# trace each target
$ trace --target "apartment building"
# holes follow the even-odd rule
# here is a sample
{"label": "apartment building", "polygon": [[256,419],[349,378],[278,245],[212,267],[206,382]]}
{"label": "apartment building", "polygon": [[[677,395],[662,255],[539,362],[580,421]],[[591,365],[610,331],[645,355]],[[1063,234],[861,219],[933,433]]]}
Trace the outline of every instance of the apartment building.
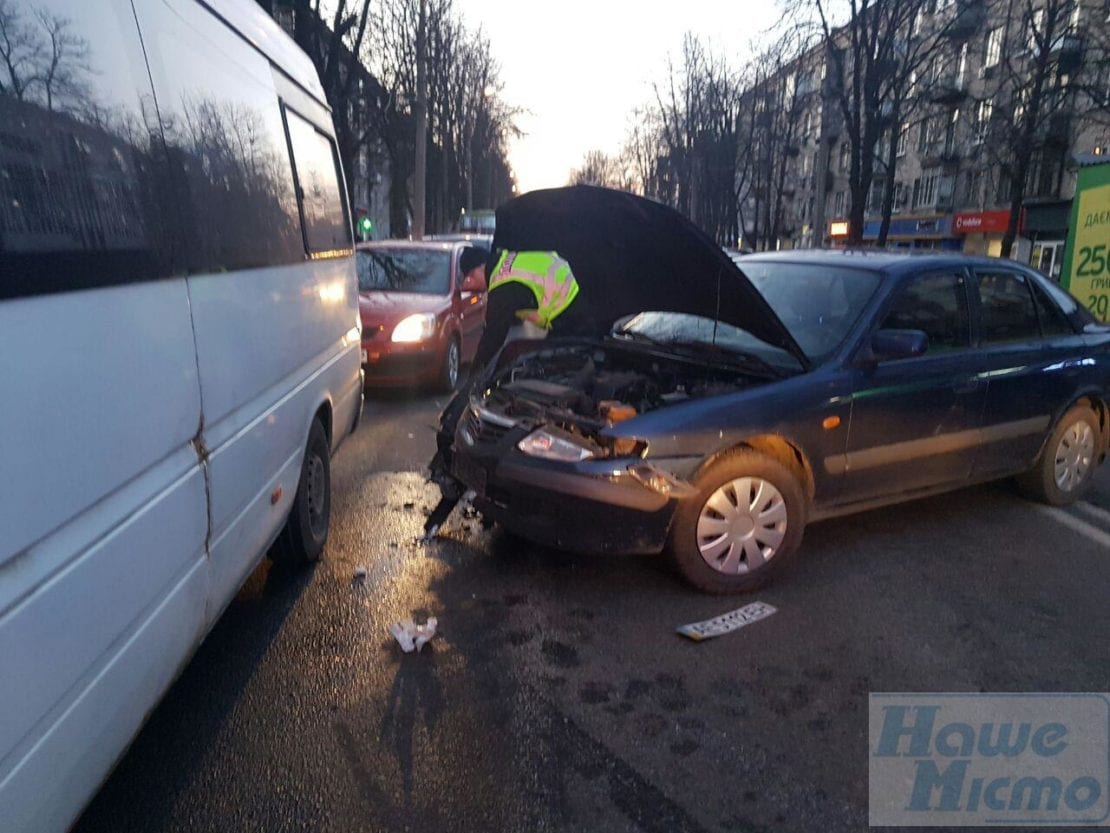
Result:
{"label": "apartment building", "polygon": [[[1107,65],[1108,5],[1104,0],[1032,0],[968,0],[935,0],[921,8],[902,37],[932,39],[897,101],[883,101],[878,114],[881,125],[888,112],[902,114],[883,123],[862,230],[864,244],[879,239],[884,193],[893,179],[887,245],[999,254],[1009,220],[1018,140],[1029,136],[1024,192],[1012,257],[1031,263],[1051,275],[1059,274],[1075,185],[1075,160],[1110,154],[1110,72]],[[836,61],[823,43],[789,65],[775,82],[795,91],[789,118],[798,134],[784,145],[785,165],[782,218],[773,237],[752,213],[753,194],[741,201],[742,227],[765,248],[844,244],[849,232],[851,144],[843,128],[838,84],[849,83],[835,67],[852,62]],[[1022,134],[1024,113],[1039,79],[1041,106],[1028,134]],[[892,166],[887,165],[891,142],[897,142]]]}

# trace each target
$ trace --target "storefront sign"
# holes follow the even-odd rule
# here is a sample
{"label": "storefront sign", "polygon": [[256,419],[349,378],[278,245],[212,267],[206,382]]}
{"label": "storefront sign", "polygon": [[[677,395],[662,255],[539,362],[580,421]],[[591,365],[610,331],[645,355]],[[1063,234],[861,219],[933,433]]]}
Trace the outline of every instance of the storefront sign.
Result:
{"label": "storefront sign", "polygon": [[1060,282],[1103,322],[1110,322],[1110,206],[1110,163],[1079,168],[1064,267]]}
{"label": "storefront sign", "polygon": [[955,214],[953,220],[953,231],[957,234],[968,234],[979,233],[1000,234],[1006,231],[1009,221],[1009,210],[962,213]]}
{"label": "storefront sign", "polygon": [[[891,218],[888,234],[889,238],[941,238],[948,237],[951,223],[951,216],[946,215],[920,218],[907,217]],[[865,224],[863,238],[872,239],[878,236],[881,221],[870,221]]]}
{"label": "storefront sign", "polygon": [[843,237],[848,235],[850,226],[848,221],[844,220],[845,221],[834,221],[830,223],[829,230],[829,237]]}

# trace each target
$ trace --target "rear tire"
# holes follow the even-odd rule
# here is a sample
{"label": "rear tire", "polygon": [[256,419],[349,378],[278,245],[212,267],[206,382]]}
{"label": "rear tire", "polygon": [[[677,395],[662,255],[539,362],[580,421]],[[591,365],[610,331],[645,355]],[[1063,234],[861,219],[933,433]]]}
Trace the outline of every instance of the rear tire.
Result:
{"label": "rear tire", "polygon": [[319,419],[315,419],[310,429],[297,489],[289,517],[271,550],[270,556],[275,563],[288,567],[298,568],[319,560],[327,540],[330,524],[331,485],[330,480],[330,450],[326,433]]}
{"label": "rear tire", "polygon": [[1016,478],[1019,487],[1030,498],[1055,506],[1067,505],[1081,498],[1089,486],[1098,465],[1100,434],[1098,418],[1094,411],[1086,405],[1075,405],[1065,413],[1046,442],[1034,467]]}
{"label": "rear tire", "polygon": [[453,337],[448,345],[440,371],[438,382],[438,387],[441,392],[450,393],[454,391],[458,384],[461,366],[461,351],[458,337]]}
{"label": "rear tire", "polygon": [[753,450],[736,450],[713,463],[696,478],[698,493],[680,504],[673,523],[668,547],[673,562],[686,581],[703,592],[721,595],[754,591],[766,585],[791,562],[801,542],[805,524],[806,502],[802,486],[789,470],[773,458]]}

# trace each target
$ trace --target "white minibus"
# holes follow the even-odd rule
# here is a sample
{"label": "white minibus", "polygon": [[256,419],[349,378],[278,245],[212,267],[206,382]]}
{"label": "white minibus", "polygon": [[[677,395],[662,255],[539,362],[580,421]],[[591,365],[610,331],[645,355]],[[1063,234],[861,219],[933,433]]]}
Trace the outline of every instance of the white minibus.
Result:
{"label": "white minibus", "polygon": [[331,117],[313,63],[252,0],[0,0],[6,57],[0,72],[0,832],[62,832],[71,825],[236,592],[264,555],[294,565],[318,559],[328,536],[331,454],[357,424],[362,404],[360,341],[351,224]]}

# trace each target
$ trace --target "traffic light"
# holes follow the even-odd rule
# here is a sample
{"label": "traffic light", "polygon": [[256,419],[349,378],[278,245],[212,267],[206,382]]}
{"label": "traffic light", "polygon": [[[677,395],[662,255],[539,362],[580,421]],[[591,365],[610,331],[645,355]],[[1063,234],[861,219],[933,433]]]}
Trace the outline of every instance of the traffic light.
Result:
{"label": "traffic light", "polygon": [[363,242],[372,239],[373,223],[367,212],[361,208],[356,211],[356,231]]}

